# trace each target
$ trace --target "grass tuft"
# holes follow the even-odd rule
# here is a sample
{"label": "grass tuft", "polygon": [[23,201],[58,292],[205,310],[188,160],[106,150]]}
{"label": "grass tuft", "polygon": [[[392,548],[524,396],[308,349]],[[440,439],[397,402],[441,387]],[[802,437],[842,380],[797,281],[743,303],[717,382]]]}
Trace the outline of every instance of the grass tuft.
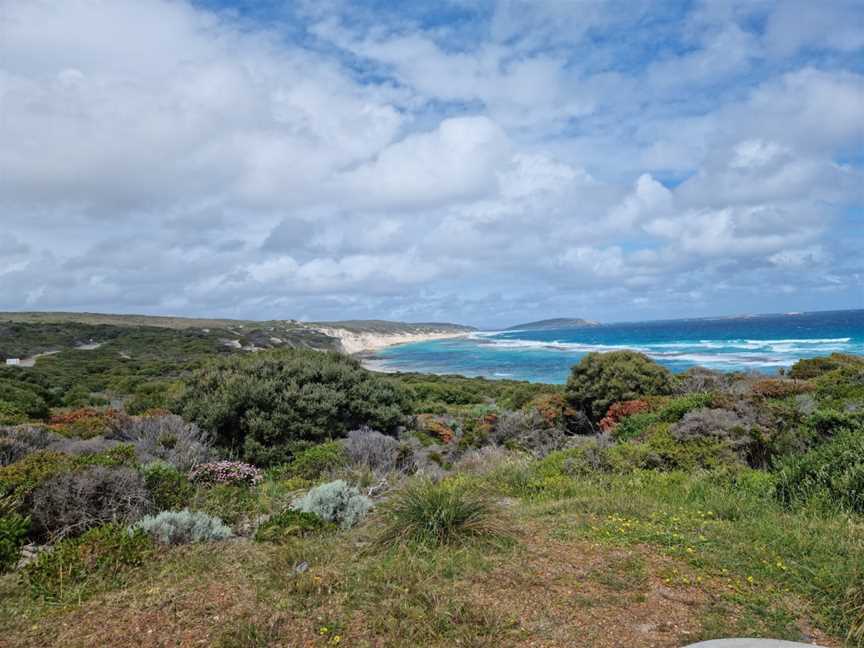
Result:
{"label": "grass tuft", "polygon": [[512,528],[506,515],[492,498],[475,488],[467,487],[463,481],[444,481],[436,483],[428,480],[419,480],[393,496],[383,510],[384,529],[378,539],[378,545],[390,547],[411,544],[430,546],[457,545],[477,539],[495,542],[505,542],[513,538]]}

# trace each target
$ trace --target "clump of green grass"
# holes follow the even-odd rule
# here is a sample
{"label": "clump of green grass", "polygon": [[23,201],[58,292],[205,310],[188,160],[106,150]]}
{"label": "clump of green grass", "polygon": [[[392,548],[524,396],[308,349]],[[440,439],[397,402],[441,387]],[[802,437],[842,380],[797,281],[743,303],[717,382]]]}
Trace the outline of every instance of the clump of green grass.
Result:
{"label": "clump of green grass", "polygon": [[457,545],[476,539],[498,542],[506,541],[512,538],[512,532],[506,516],[492,498],[475,488],[467,487],[462,480],[452,480],[434,483],[428,480],[421,480],[410,485],[394,496],[384,508],[384,530],[378,540],[382,546],[396,546],[410,544],[430,546]]}
{"label": "clump of green grass", "polygon": [[850,644],[854,646],[864,646],[864,572],[858,574],[852,585],[847,589],[844,613],[848,621],[849,627],[847,638]]}

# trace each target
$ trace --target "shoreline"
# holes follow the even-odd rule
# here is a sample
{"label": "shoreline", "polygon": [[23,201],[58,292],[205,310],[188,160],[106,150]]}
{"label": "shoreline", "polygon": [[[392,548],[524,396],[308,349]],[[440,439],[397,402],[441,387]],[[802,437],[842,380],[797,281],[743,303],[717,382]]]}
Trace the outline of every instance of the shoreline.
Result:
{"label": "shoreline", "polygon": [[464,337],[468,336],[470,332],[460,331],[433,331],[421,333],[389,333],[355,332],[345,329],[320,327],[315,330],[338,339],[343,352],[353,356],[360,356],[374,353],[388,347],[412,343]]}

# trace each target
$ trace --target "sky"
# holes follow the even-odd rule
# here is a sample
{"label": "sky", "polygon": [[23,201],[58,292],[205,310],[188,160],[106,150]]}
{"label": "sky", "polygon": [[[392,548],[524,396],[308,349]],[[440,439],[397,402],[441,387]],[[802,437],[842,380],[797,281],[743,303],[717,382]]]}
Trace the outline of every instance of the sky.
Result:
{"label": "sky", "polygon": [[594,1],[580,0],[385,2],[226,0],[0,0],[0,310],[51,310],[310,320],[367,318],[458,322],[487,327],[561,316],[617,321],[864,307],[864,2],[857,0]]}

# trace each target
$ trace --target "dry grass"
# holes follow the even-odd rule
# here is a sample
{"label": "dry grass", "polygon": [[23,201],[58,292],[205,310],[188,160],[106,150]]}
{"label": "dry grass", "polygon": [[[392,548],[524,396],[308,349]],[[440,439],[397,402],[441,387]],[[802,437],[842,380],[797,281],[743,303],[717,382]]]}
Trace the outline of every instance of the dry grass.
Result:
{"label": "dry grass", "polygon": [[[372,524],[360,529],[275,546],[244,541],[173,548],[158,561],[140,570],[127,589],[107,592],[66,608],[47,608],[29,600],[10,575],[0,579],[0,647],[112,645],[117,647],[184,646],[440,646],[679,646],[706,635],[706,623],[746,617],[746,611],[724,603],[718,582],[697,583],[685,563],[642,546],[616,547],[559,532],[561,519],[547,515],[542,507],[517,504],[511,512],[521,542],[496,548],[485,544],[376,550],[372,542],[379,530]],[[840,642],[816,634],[823,646],[840,646]]]}

